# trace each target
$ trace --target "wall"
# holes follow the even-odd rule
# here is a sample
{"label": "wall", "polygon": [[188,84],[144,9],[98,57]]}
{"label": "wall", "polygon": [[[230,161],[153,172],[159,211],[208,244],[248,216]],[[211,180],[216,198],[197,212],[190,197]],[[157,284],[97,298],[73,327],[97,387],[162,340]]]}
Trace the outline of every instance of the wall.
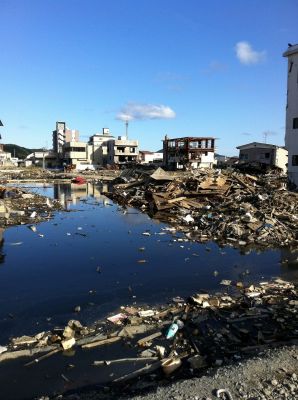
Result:
{"label": "wall", "polygon": [[286,118],[286,132],[285,143],[289,153],[288,156],[288,174],[289,180],[297,186],[298,186],[298,165],[293,165],[293,156],[298,154],[298,129],[293,129],[293,118],[298,118],[298,49],[296,53],[288,56],[288,66],[287,95]]}

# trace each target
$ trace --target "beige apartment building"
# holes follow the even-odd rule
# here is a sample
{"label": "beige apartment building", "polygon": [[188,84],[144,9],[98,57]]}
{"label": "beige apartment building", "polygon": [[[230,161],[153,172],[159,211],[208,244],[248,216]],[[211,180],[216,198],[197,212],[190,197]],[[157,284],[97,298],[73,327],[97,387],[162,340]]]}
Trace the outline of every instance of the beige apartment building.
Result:
{"label": "beige apartment building", "polygon": [[130,140],[123,136],[119,136],[118,139],[109,140],[107,144],[108,144],[108,164],[115,164],[136,163],[139,155],[138,140]]}

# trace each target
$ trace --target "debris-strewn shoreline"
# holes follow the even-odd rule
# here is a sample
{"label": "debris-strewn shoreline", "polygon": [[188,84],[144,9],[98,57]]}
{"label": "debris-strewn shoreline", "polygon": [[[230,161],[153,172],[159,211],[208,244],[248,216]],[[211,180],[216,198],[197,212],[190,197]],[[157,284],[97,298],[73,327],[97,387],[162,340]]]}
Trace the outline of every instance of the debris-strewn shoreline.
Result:
{"label": "debris-strewn shoreline", "polygon": [[[174,298],[171,304],[155,307],[123,306],[105,320],[97,321],[91,326],[83,326],[79,320],[79,310],[77,310],[78,320],[70,320],[67,325],[31,336],[22,336],[0,345],[0,363],[19,358],[24,358],[24,368],[33,368],[56,354],[69,352],[78,347],[84,351],[117,343],[136,348],[136,358],[102,360],[94,359],[94,368],[107,368],[118,363],[127,363],[129,371],[126,375],[118,376],[99,389],[59,395],[57,399],[73,399],[130,398],[135,391],[151,390],[147,397],[152,400],[158,397],[180,400],[189,399],[217,398],[215,389],[228,388],[234,397],[254,400],[283,398],[296,399],[298,394],[298,381],[292,366],[297,366],[298,314],[297,285],[279,279],[247,286],[242,282],[222,281],[223,291],[216,293],[198,293],[186,299]],[[114,190],[105,194],[123,206],[133,206],[171,225],[178,232],[184,232],[187,239],[200,242],[213,240],[220,244],[243,248],[251,246],[270,247],[297,247],[298,195],[286,189],[284,177],[269,174],[257,177],[232,171],[223,172],[211,170],[194,172],[172,173],[161,170],[153,172],[136,168],[120,172],[108,171],[107,181],[114,180]],[[21,188],[2,186],[0,193],[0,228],[21,224],[29,224],[33,230],[35,225],[52,217],[54,211],[64,209],[58,201],[45,198]],[[96,174],[87,177],[92,183],[102,180],[103,172],[101,177]],[[257,376],[251,371],[259,369],[260,387],[256,387]],[[276,367],[270,372],[267,365],[269,359]],[[278,370],[278,361],[285,366],[283,371]],[[229,394],[217,393],[220,398],[228,398]],[[46,179],[53,179],[53,174],[47,174]],[[257,354],[261,355],[262,359],[252,357]],[[163,386],[175,382],[170,388]],[[156,393],[152,388],[160,386]],[[246,365],[250,372],[246,374]]]}
{"label": "debris-strewn shoreline", "polygon": [[227,289],[215,294],[198,293],[187,299],[174,298],[171,304],[157,308],[143,308],[135,306],[123,306],[113,315],[108,316],[105,321],[98,321],[89,327],[85,327],[77,320],[70,320],[65,327],[55,328],[51,331],[38,333],[34,336],[24,336],[13,338],[8,345],[0,347],[0,362],[24,357],[24,368],[33,368],[46,359],[60,352],[67,352],[76,347],[89,351],[100,346],[112,346],[117,342],[136,347],[137,358],[102,360],[94,359],[94,368],[105,368],[118,363],[127,363],[131,372],[113,379],[105,385],[103,393],[122,387],[133,390],[152,386],[153,382],[158,385],[165,384],[177,379],[191,378],[206,373],[209,369],[233,364],[245,359],[249,356],[274,348],[287,345],[289,346],[298,344],[298,293],[295,284],[278,279],[268,282],[261,282],[257,285],[244,286],[242,282],[222,281],[222,286]]}

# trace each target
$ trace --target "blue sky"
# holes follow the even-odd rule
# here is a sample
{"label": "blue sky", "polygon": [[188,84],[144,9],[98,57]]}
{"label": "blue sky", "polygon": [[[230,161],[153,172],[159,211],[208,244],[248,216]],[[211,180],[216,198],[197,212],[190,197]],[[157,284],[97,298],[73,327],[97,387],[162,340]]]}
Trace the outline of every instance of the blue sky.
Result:
{"label": "blue sky", "polygon": [[288,43],[298,43],[298,0],[71,0],[0,0],[0,118],[5,126],[0,128],[3,143],[14,143],[28,147],[51,147],[51,134],[57,120],[65,121],[70,129],[79,129],[82,141],[107,126],[115,136],[125,133],[124,119],[129,118],[129,138],[138,139],[142,150],[159,150],[162,146],[161,141],[166,133],[170,137],[195,136],[213,136],[217,138],[217,152],[229,155],[237,154],[235,146],[253,141],[264,141],[263,132],[269,132],[266,142],[284,145],[286,85],[286,60],[281,56]]}

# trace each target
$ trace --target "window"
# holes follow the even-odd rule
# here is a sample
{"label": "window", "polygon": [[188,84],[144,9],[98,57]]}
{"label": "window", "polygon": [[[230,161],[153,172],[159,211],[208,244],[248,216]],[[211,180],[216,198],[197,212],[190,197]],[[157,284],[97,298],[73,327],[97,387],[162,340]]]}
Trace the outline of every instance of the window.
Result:
{"label": "window", "polygon": [[182,148],[185,147],[185,142],[183,141],[178,141],[177,146],[178,144],[178,148]]}
{"label": "window", "polygon": [[270,158],[270,153],[265,153],[265,158],[268,159]]}
{"label": "window", "polygon": [[198,148],[198,141],[193,141],[189,142],[189,147],[192,148]]}
{"label": "window", "polygon": [[175,141],[173,140],[169,141],[168,142],[168,147],[174,148],[175,146]]}
{"label": "window", "polygon": [[[70,151],[75,152],[84,152],[86,151],[85,147],[70,147]],[[67,149],[66,150],[67,152]]]}
{"label": "window", "polygon": [[130,153],[135,153],[135,148],[134,147],[130,147]]}
{"label": "window", "polygon": [[248,154],[244,153],[241,153],[240,155],[240,159],[243,160],[248,160]]}
{"label": "window", "polygon": [[289,69],[289,73],[291,73],[293,65],[293,61],[291,61],[290,64]]}
{"label": "window", "polygon": [[298,166],[298,155],[293,155],[292,158],[292,166]]}
{"label": "window", "polygon": [[297,118],[293,118],[293,129],[298,129],[298,118],[296,117]]}

